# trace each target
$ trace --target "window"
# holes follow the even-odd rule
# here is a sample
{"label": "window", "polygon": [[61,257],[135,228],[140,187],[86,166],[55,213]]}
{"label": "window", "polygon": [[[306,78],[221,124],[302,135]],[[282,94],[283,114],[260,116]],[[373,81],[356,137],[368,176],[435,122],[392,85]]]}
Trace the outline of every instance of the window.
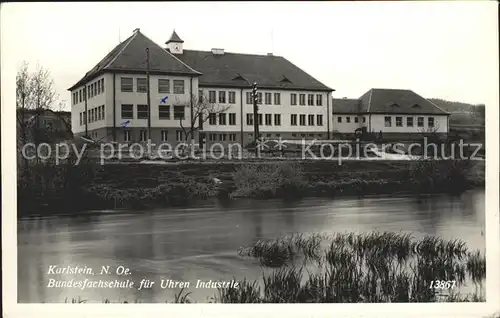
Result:
{"label": "window", "polygon": [[299,117],[299,122],[300,126],[305,126],[306,124],[306,116],[305,114],[301,114]]}
{"label": "window", "polygon": [[407,117],[407,127],[413,127],[413,117]]}
{"label": "window", "polygon": [[280,93],[274,93],[274,104],[276,105],[280,105]]}
{"label": "window", "polygon": [[226,92],[224,91],[219,91],[219,103],[226,103]]}
{"label": "window", "polygon": [[170,80],[166,79],[158,79],[158,93],[170,93]]}
{"label": "window", "polygon": [[80,126],[83,125],[83,114],[84,113],[80,112],[79,117],[79,122]]}
{"label": "window", "polygon": [[417,120],[417,126],[420,127],[424,127],[424,117],[418,117]]}
{"label": "window", "polygon": [[229,133],[229,141],[236,141],[236,134],[235,133],[231,133],[230,135]]}
{"label": "window", "polygon": [[145,78],[137,78],[137,92],[144,93],[148,92],[147,91],[147,79]]}
{"label": "window", "polygon": [[263,115],[262,114],[258,114],[258,125],[262,125],[263,123]]}
{"label": "window", "polygon": [[363,117],[363,123],[366,123],[366,117]]}
{"label": "window", "polygon": [[86,96],[84,92],[84,99],[91,98],[91,93],[90,95],[91,91],[90,93],[91,87],[89,86],[87,86],[86,92]]}
{"label": "window", "polygon": [[209,103],[215,103],[216,101],[216,91],[209,91]]}
{"label": "window", "polygon": [[85,100],[87,99],[87,96],[86,91],[88,90],[84,89],[83,90],[83,95],[82,99]]}
{"label": "window", "polygon": [[246,117],[246,121],[247,125],[252,125],[254,124],[253,119],[253,114],[247,114]]}
{"label": "window", "polygon": [[198,103],[200,104],[202,103],[204,99],[203,94],[203,90],[199,90],[198,93],[199,94],[198,99]]}
{"label": "window", "polygon": [[104,121],[105,117],[105,106],[104,105],[100,106],[102,107],[102,118]]}
{"label": "window", "polygon": [[185,107],[183,106],[174,106],[174,119],[185,119],[185,115],[184,113]]}
{"label": "window", "polygon": [[101,94],[101,87],[100,80],[96,83],[97,85],[97,93],[98,95]]}
{"label": "window", "polygon": [[293,132],[292,137],[296,137],[298,135],[294,133]]}
{"label": "window", "polygon": [[266,105],[270,105],[272,102],[272,94],[270,93],[265,93],[265,103]]}
{"label": "window", "polygon": [[281,124],[281,114],[274,114],[274,125],[276,126],[280,126]]}
{"label": "window", "polygon": [[308,125],[310,126],[314,126],[314,115],[308,115]]}
{"label": "window", "polygon": [[184,80],[173,80],[173,93],[176,94],[184,94]]}
{"label": "window", "polygon": [[279,132],[277,135],[276,133],[276,137],[279,138],[280,136]]}
{"label": "window", "polygon": [[84,124],[86,124],[88,119],[87,113],[85,112],[83,112],[83,118]]}
{"label": "window", "polygon": [[305,94],[300,94],[299,97],[299,104],[301,105],[305,105]]}
{"label": "window", "polygon": [[225,141],[226,139],[226,134],[221,134],[223,133],[219,134],[219,140],[221,141]]}
{"label": "window", "polygon": [[297,94],[293,94],[292,92],[291,97],[291,105],[297,105]]}
{"label": "window", "polygon": [[246,95],[246,103],[249,104],[253,104],[252,98],[252,94],[251,92],[247,92]]}
{"label": "window", "polygon": [[389,116],[385,116],[384,119],[385,123],[385,127],[391,127],[392,125],[392,118]]}
{"label": "window", "polygon": [[204,129],[203,126],[205,120],[207,120],[202,117],[204,117],[203,114],[199,114],[198,121],[199,122],[198,125],[199,127],[198,128],[199,130],[203,130]]}
{"label": "window", "polygon": [[216,125],[216,113],[209,113],[208,119],[209,121],[209,125]]}
{"label": "window", "polygon": [[140,142],[145,142],[147,139],[147,131],[145,130],[140,130]]}
{"label": "window", "polygon": [[358,116],[354,117],[354,122],[357,123],[359,122],[359,118],[357,117]]}
{"label": "window", "polygon": [[148,117],[148,105],[137,105],[137,118],[140,119],[147,119]]}
{"label": "window", "polygon": [[170,119],[170,106],[168,105],[160,105],[158,106],[159,114],[159,119]]}
{"label": "window", "polygon": [[231,104],[235,104],[235,92],[231,91],[229,92],[228,93],[228,102]]}
{"label": "window", "polygon": [[133,79],[131,78],[125,77],[121,77],[121,92],[133,92]]}
{"label": "window", "polygon": [[97,86],[98,86],[97,82],[94,82],[93,87],[94,85],[94,96],[98,95],[97,94]]}
{"label": "window", "polygon": [[183,131],[181,130],[176,130],[176,141],[182,141],[183,139]]}
{"label": "window", "polygon": [[291,125],[296,126],[297,124],[297,114],[291,114]]}
{"label": "window", "polygon": [[94,108],[90,109],[90,122],[94,122],[94,109],[92,109]]}
{"label": "window", "polygon": [[323,126],[323,115],[319,114],[316,116],[317,120],[317,126]]}
{"label": "window", "polygon": [[262,93],[257,93],[257,104],[262,104]]}
{"label": "window", "polygon": [[272,125],[272,114],[265,114],[265,125]]}
{"label": "window", "polygon": [[101,106],[98,106],[97,109],[97,120],[100,121],[101,119]]}
{"label": "window", "polygon": [[94,95],[94,84],[91,84],[90,87],[90,97],[91,99]]}
{"label": "window", "polygon": [[236,125],[236,113],[229,113],[229,125]]}
{"label": "window", "polygon": [[322,96],[321,94],[317,94],[316,97],[316,105],[318,106],[322,106]]}
{"label": "window", "polygon": [[161,130],[161,141],[165,142],[168,141],[168,130]]}
{"label": "window", "polygon": [[226,125],[226,113],[219,113],[219,125]]}
{"label": "window", "polygon": [[308,104],[309,106],[313,106],[314,104],[314,95],[312,94],[308,94]]}
{"label": "window", "polygon": [[434,127],[434,117],[428,117],[428,127]]}
{"label": "window", "polygon": [[396,127],[401,127],[403,126],[402,121],[402,117],[396,117]]}
{"label": "window", "polygon": [[306,135],[305,134],[301,134],[301,137],[305,137]]}
{"label": "window", "polygon": [[79,102],[82,102],[82,90],[79,90]]}
{"label": "window", "polygon": [[129,104],[122,104],[121,115],[122,118],[125,119],[133,119],[133,105]]}
{"label": "window", "polygon": [[104,93],[105,92],[104,79],[101,79],[101,92]]}
{"label": "window", "polygon": [[209,140],[212,141],[216,141],[216,136],[218,135],[214,134],[209,134]]}
{"label": "window", "polygon": [[131,140],[131,130],[124,130],[124,141],[126,142],[130,142]]}
{"label": "window", "polygon": [[352,119],[348,116],[346,116],[346,123],[350,123],[350,119]]}
{"label": "window", "polygon": [[266,138],[270,138],[271,136],[272,135],[268,133],[267,135],[266,133]]}

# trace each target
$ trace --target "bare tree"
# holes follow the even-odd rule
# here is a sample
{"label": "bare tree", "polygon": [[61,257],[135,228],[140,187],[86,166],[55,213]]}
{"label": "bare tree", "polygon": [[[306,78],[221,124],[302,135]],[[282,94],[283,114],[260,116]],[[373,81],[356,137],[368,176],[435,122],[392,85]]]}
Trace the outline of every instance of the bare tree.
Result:
{"label": "bare tree", "polygon": [[[53,108],[57,98],[54,86],[54,82],[48,70],[42,67],[38,66],[35,72],[30,73],[28,62],[24,62],[16,75],[16,105],[18,132],[18,148],[26,145],[28,133],[32,135],[36,146],[41,132],[39,121],[39,116],[45,111]],[[31,116],[27,117],[28,111]]]}
{"label": "bare tree", "polygon": [[[218,114],[224,113],[228,110],[230,106],[226,105],[221,105],[217,103],[211,103],[206,96],[201,96],[199,97],[192,93],[190,101],[193,107],[192,114],[189,121],[186,120],[185,117],[179,120],[181,128],[183,132],[184,139],[186,143],[191,139],[191,144],[194,144],[194,136],[195,132],[200,130],[208,119],[210,115],[218,117]],[[188,111],[191,112],[190,105],[188,107]]]}

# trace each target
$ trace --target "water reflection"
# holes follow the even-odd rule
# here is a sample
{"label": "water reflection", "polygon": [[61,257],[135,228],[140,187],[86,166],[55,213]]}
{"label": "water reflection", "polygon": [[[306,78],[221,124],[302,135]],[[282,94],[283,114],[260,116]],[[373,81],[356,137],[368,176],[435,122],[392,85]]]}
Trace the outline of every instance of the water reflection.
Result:
{"label": "water reflection", "polygon": [[[48,280],[47,270],[50,265],[88,265],[96,270],[107,265],[113,266],[120,265],[128,267],[133,271],[132,279],[139,283],[142,278],[156,280],[158,287],[161,278],[189,281],[194,285],[197,279],[210,280],[239,278],[260,279],[263,271],[256,260],[241,259],[235,254],[238,248],[264,238],[271,238],[296,232],[311,233],[315,232],[330,233],[351,231],[362,232],[375,230],[411,232],[414,236],[437,235],[447,239],[461,238],[471,248],[484,250],[485,240],[481,232],[484,228],[484,191],[472,191],[459,196],[401,197],[383,197],[347,198],[334,200],[314,198],[298,201],[268,200],[202,201],[190,207],[165,209],[128,213],[90,213],[72,217],[24,219],[18,222],[18,262],[19,302],[63,302],[65,298],[81,297],[90,301],[100,302],[104,299],[149,302],[162,302],[173,299],[176,290],[153,288],[148,290],[104,289],[83,290],[46,288]],[[213,289],[193,289],[193,298],[201,303],[214,294]],[[61,275],[61,279],[76,278],[69,275]]]}

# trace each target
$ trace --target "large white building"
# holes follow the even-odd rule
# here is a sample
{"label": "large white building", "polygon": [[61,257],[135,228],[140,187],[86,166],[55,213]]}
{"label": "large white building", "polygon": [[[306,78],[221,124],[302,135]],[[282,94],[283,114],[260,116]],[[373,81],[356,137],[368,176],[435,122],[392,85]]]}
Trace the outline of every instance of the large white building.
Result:
{"label": "large white building", "polygon": [[445,137],[449,131],[449,119],[450,113],[445,111],[427,99],[410,90],[394,89],[371,89],[358,99],[332,99],[332,106],[333,119],[332,132],[333,138],[337,135],[354,135],[355,131],[363,129],[376,134],[382,134],[385,139],[405,139],[418,137],[430,133],[435,133]]}
{"label": "large white building", "polygon": [[[163,48],[136,29],[132,35],[116,47],[70,89],[72,96],[72,128],[75,135],[87,135],[92,138],[125,143],[146,142],[150,130],[152,143],[166,142],[173,143],[185,140],[181,126],[190,131],[191,115],[196,118],[199,102],[209,105],[203,109],[213,110],[213,114],[205,114],[202,125],[196,120],[194,137],[207,142],[239,142],[244,145],[253,141],[254,121],[251,91],[251,84],[256,82],[258,86],[259,112],[258,118],[261,137],[270,138],[299,139],[303,138],[328,139],[332,128],[331,99],[332,90],[284,58],[270,54],[259,55],[228,53],[221,49],[206,51],[184,50],[182,41],[175,31]],[[149,62],[151,117],[148,121],[147,48],[149,52]],[[121,127],[125,121],[129,121],[125,127]]]}

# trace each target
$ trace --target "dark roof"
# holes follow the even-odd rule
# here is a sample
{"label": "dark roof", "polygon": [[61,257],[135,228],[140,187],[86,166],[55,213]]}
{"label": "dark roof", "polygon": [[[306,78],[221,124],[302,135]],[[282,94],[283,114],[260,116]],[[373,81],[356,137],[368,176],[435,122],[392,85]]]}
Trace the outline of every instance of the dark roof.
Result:
{"label": "dark roof", "polygon": [[181,39],[180,38],[175,31],[176,30],[174,30],[170,38],[165,44],[167,44],[171,42],[180,43],[182,43],[185,42]]}
{"label": "dark roof", "polygon": [[395,114],[425,114],[448,115],[450,114],[439,107],[429,100],[408,89],[389,89],[373,88],[362,95],[359,99],[360,103],[359,108],[359,112],[364,113]]}
{"label": "dark roof", "polygon": [[199,86],[206,86],[238,87],[239,88],[248,87],[249,83],[257,82],[259,88],[291,89],[300,90],[334,91],[320,82],[283,57],[271,55],[257,55],[232,53],[214,54],[210,51],[206,51],[184,50],[178,57],[187,64],[203,74],[199,79]]}
{"label": "dark roof", "polygon": [[106,71],[111,72],[119,72],[121,71],[146,73],[147,67],[146,48],[149,48],[150,62],[150,69],[151,73],[189,75],[198,76],[201,74],[185,64],[176,57],[158,45],[139,31],[136,31],[134,34],[119,44],[108,54],[79,81],[67,90],[71,90],[76,87],[81,85],[94,78]]}
{"label": "dark roof", "polygon": [[346,98],[342,99],[333,99],[332,102],[332,112],[335,113],[356,113],[360,112],[360,100],[358,99],[349,99]]}

